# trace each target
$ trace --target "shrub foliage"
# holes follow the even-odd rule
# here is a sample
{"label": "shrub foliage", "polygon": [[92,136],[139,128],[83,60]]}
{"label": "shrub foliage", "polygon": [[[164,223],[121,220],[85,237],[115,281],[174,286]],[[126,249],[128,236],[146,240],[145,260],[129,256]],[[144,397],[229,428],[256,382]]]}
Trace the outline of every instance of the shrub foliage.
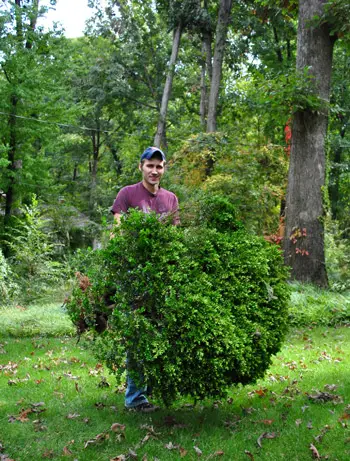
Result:
{"label": "shrub foliage", "polygon": [[106,248],[91,255],[89,267],[85,274],[78,273],[79,282],[67,306],[71,317],[81,330],[87,327],[100,332],[108,327],[97,339],[99,352],[113,371],[120,377],[125,370],[125,358],[127,352],[129,372],[137,382],[142,375],[146,383],[153,388],[153,393],[166,404],[170,404],[180,395],[189,395],[197,399],[222,396],[230,384],[250,383],[263,376],[271,361],[271,356],[278,351],[287,328],[287,309],[288,289],[285,282],[287,274],[278,248],[246,232],[235,220],[235,212],[226,199],[213,199],[203,202],[206,212],[201,214],[201,222],[188,227],[176,226],[161,221],[156,215],[133,211],[124,219]]}

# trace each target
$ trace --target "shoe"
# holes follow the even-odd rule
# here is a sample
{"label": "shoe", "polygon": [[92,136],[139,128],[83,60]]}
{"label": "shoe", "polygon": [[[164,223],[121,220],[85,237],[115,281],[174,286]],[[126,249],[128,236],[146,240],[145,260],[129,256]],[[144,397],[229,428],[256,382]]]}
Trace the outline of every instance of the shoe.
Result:
{"label": "shoe", "polygon": [[137,412],[146,413],[151,413],[159,410],[160,408],[160,407],[148,402],[146,402],[131,408],[129,408],[129,410],[133,410]]}

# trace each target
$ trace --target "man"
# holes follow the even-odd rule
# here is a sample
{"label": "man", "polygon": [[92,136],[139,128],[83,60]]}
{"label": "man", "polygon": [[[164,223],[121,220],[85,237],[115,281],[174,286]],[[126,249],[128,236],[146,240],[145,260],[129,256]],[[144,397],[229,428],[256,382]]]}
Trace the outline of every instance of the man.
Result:
{"label": "man", "polygon": [[[163,217],[172,216],[172,221],[175,225],[179,223],[178,210],[178,200],[175,194],[160,187],[160,181],[165,171],[165,167],[166,159],[164,153],[159,149],[155,147],[148,147],[141,156],[139,168],[142,174],[142,181],[136,184],[127,186],[121,189],[116,198],[111,209],[115,219],[119,225],[122,213],[127,213],[130,208],[137,208],[146,213],[154,211]],[[128,375],[127,380],[127,387],[125,397],[125,408],[148,413],[156,410],[159,408],[149,402],[147,398],[147,387],[138,388],[132,379]]]}

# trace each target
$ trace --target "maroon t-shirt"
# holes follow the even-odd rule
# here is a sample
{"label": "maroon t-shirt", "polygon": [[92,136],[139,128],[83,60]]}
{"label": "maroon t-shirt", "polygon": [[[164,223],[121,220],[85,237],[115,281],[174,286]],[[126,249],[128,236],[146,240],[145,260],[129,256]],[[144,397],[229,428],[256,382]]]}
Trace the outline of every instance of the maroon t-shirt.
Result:
{"label": "maroon t-shirt", "polygon": [[179,223],[178,210],[178,200],[175,194],[167,190],[160,187],[156,193],[152,193],[145,188],[142,182],[122,188],[119,192],[111,208],[112,214],[126,212],[131,208],[137,208],[141,210],[145,213],[149,213],[151,211],[155,211],[156,213],[161,215],[174,214],[173,223],[178,224]]}

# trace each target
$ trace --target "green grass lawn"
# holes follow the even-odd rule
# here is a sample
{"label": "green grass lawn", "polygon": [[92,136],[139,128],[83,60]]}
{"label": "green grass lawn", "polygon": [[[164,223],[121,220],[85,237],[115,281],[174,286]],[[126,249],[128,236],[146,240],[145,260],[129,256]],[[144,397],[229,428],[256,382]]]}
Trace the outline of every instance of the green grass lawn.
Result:
{"label": "green grass lawn", "polygon": [[[98,363],[89,350],[89,343],[83,340],[79,343],[70,336],[54,337],[64,332],[71,334],[72,330],[61,309],[59,317],[67,326],[57,328],[58,317],[53,323],[49,312],[58,313],[58,306],[42,307],[50,319],[50,327],[46,325],[45,335],[38,336],[30,329],[31,337],[20,337],[20,328],[14,329],[16,336],[10,336],[9,320],[11,311],[0,310],[0,460],[28,461],[41,459],[104,460],[122,459],[157,460],[201,459],[244,460],[301,460],[324,459],[343,461],[350,459],[350,329],[345,326],[338,328],[317,327],[292,329],[281,351],[275,358],[265,378],[254,385],[231,389],[227,400],[217,401],[208,400],[193,407],[189,402],[178,402],[174,407],[149,415],[126,412],[123,408],[123,389],[116,389],[115,380],[103,365]],[[17,321],[27,324],[16,311]]]}

